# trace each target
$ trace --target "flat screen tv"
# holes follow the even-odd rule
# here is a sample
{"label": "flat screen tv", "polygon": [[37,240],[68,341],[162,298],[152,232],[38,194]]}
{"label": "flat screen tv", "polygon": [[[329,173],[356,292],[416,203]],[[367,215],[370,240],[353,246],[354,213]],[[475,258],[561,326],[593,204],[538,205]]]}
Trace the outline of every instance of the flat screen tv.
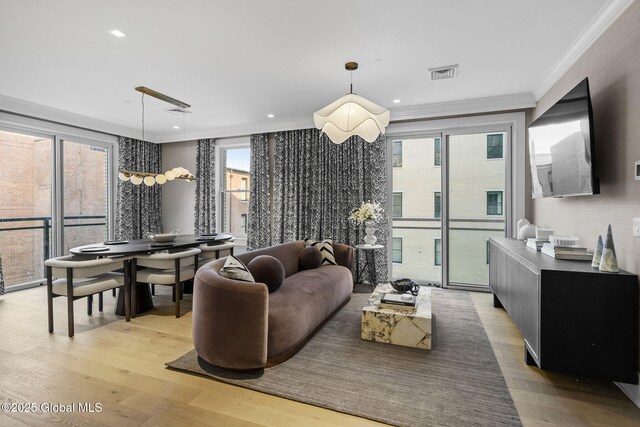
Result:
{"label": "flat screen tv", "polygon": [[586,78],[537,119],[528,127],[533,198],[591,195],[599,193],[599,181],[596,176],[595,161],[593,118],[588,79]]}

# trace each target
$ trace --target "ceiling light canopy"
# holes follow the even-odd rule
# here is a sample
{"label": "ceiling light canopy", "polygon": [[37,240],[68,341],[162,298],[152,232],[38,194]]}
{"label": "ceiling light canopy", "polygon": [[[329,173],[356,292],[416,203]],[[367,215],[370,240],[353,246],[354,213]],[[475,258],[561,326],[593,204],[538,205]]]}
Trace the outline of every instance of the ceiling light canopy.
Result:
{"label": "ceiling light canopy", "polygon": [[117,29],[114,29],[109,32],[114,36],[118,38],[121,38],[126,37],[126,34],[123,32]]}
{"label": "ceiling light canopy", "polygon": [[[328,136],[333,143],[340,144],[350,137],[356,135],[361,137],[368,142],[373,142],[379,135],[384,133],[390,119],[390,114],[388,110],[354,93],[350,85],[350,93],[342,97],[313,114],[315,126]],[[351,72],[358,68],[358,64],[354,62],[345,63],[345,69]]]}

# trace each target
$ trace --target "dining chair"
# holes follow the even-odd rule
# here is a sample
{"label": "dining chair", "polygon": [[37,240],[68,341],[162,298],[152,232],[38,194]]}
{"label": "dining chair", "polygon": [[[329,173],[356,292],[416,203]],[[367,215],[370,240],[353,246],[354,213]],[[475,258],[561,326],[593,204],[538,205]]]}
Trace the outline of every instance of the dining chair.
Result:
{"label": "dining chair", "polygon": [[[75,300],[87,297],[87,314],[92,316],[93,295],[99,294],[99,312],[103,311],[103,292],[112,289],[123,287],[125,294],[125,313],[126,321],[130,321],[130,310],[129,299],[130,288],[129,277],[125,269],[128,259],[121,257],[115,259],[107,258],[92,259],[88,260],[70,255],[49,259],[45,261],[47,281],[48,318],[49,332],[53,333],[54,328],[53,313],[53,299],[62,296],[67,297],[68,327],[68,337],[74,337],[74,316],[73,305]],[[121,269],[125,270],[123,274],[115,271]]]}
{"label": "dining chair", "polygon": [[[198,268],[198,257],[201,252],[199,248],[193,248],[182,251],[166,253],[156,253],[145,255],[136,255],[134,259],[134,265],[138,266],[147,267],[136,272],[136,281],[139,283],[146,283],[154,285],[165,285],[173,287],[173,294],[175,301],[175,312],[176,318],[180,318],[180,302],[182,295],[181,284],[185,281],[193,278]],[[132,305],[136,307],[136,292],[134,285],[132,295]]]}
{"label": "dining chair", "polygon": [[229,255],[234,255],[234,246],[235,246],[233,242],[229,242],[221,244],[213,245],[203,245],[198,248],[202,251],[199,257],[199,263],[203,264],[216,259]]}

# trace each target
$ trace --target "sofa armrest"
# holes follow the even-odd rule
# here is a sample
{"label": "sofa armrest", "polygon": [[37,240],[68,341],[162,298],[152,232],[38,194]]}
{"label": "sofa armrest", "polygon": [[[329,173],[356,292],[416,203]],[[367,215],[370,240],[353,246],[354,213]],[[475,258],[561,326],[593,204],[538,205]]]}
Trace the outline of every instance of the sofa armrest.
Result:
{"label": "sofa armrest", "polygon": [[351,271],[353,271],[354,261],[354,250],[352,246],[338,243],[334,243],[333,246],[334,254],[337,264],[343,266],[347,268]]}
{"label": "sofa armrest", "polygon": [[208,362],[224,368],[241,370],[263,368],[267,362],[268,310],[269,296],[267,286],[262,283],[252,283],[224,278],[217,273],[214,262],[199,268],[194,281],[193,304],[193,340],[198,355]]}

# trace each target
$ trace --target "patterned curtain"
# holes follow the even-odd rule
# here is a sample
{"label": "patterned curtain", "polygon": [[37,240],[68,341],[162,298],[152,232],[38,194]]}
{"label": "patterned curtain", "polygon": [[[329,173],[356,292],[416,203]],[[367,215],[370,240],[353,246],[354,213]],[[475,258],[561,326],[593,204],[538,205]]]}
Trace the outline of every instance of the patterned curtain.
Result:
{"label": "patterned curtain", "polygon": [[196,178],[195,212],[194,227],[195,233],[212,233],[216,231],[216,212],[215,208],[216,204],[215,200],[216,194],[215,171],[215,139],[199,139],[197,143]]}
{"label": "patterned curtain", "polygon": [[247,249],[250,250],[271,246],[272,242],[271,231],[270,205],[271,203],[270,193],[271,179],[269,163],[269,147],[267,134],[258,134],[250,136],[250,189],[249,208],[247,232]]}
{"label": "patterned curtain", "polygon": [[5,290],[4,277],[2,263],[2,259],[0,256],[0,295],[4,295],[5,294]]}
{"label": "patterned curtain", "polygon": [[[379,202],[385,213],[376,225],[377,242],[386,248],[375,251],[376,269],[379,281],[386,280],[388,275],[387,253],[388,221],[386,160],[386,141],[383,134],[371,144],[358,137],[353,137],[341,144],[334,144],[316,128],[275,133],[273,183],[273,244],[307,238],[322,239],[327,238],[354,246],[362,243],[364,225],[355,224],[347,219],[350,212],[364,201]],[[362,266],[364,254],[357,251]]]}
{"label": "patterned curtain", "polygon": [[[131,182],[125,182],[118,180],[117,191],[117,203],[115,223],[115,239],[140,239],[150,232],[156,233],[161,231],[161,185],[156,185],[149,187],[143,184],[134,186]],[[118,145],[119,154],[118,165],[119,170],[125,170],[156,173],[161,173],[161,145],[130,138],[120,137]]]}

